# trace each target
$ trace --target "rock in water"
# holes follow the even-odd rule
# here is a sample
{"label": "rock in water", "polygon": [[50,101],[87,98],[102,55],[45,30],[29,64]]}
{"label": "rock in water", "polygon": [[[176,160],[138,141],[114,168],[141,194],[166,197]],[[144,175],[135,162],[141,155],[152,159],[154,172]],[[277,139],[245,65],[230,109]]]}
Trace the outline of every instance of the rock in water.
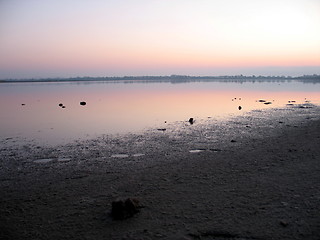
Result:
{"label": "rock in water", "polygon": [[81,103],[80,101],[80,105],[84,106],[85,104],[86,106],[86,102],[82,101]]}
{"label": "rock in water", "polygon": [[160,131],[164,131],[162,132],[166,131],[166,128],[160,128],[156,130]]}
{"label": "rock in water", "polygon": [[139,208],[142,207],[139,205],[139,201],[136,199],[129,198],[124,201],[122,200],[117,200],[113,202],[112,203],[112,209],[111,214],[113,219],[116,220],[124,220],[124,219],[132,217],[135,214],[139,212]]}

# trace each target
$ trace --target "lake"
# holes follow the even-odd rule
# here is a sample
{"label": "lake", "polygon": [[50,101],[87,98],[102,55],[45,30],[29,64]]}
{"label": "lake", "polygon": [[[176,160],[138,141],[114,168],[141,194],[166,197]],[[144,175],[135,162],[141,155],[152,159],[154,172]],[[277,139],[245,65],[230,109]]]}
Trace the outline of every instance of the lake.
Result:
{"label": "lake", "polygon": [[[305,83],[297,81],[268,81],[260,82],[246,81],[241,83],[235,82],[212,81],[175,83],[167,82],[148,82],[144,81],[128,82],[123,81],[111,82],[95,81],[97,82],[28,82],[0,83],[0,100],[1,120],[0,125],[1,141],[15,141],[34,142],[42,144],[54,144],[67,143],[79,139],[93,138],[105,134],[121,134],[141,132],[148,129],[165,129],[171,124],[183,123],[188,124],[189,118],[193,118],[196,124],[206,119],[223,119],[243,114],[250,111],[308,103],[320,105],[320,83]],[[87,105],[79,105],[83,100]]]}

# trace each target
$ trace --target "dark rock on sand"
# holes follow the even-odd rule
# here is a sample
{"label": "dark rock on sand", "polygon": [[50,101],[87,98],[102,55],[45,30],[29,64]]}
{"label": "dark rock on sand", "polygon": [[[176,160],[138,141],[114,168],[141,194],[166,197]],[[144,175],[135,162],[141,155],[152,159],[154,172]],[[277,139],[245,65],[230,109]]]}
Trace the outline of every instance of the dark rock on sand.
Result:
{"label": "dark rock on sand", "polygon": [[312,108],[312,106],[309,106],[301,105],[297,108]]}
{"label": "dark rock on sand", "polygon": [[286,227],[288,226],[288,222],[283,220],[281,220],[280,223],[281,226]]}
{"label": "dark rock on sand", "polygon": [[113,219],[116,220],[123,220],[131,217],[135,214],[139,212],[139,208],[141,208],[141,207],[138,200],[136,199],[129,198],[124,201],[122,200],[117,200],[113,202],[112,203],[112,209],[111,214]]}
{"label": "dark rock on sand", "polygon": [[243,108],[240,106],[237,108],[240,110]]}
{"label": "dark rock on sand", "polygon": [[188,122],[191,124],[195,123],[194,122],[194,119],[192,118],[190,118]]}
{"label": "dark rock on sand", "polygon": [[235,140],[231,140],[232,143],[235,143],[237,141]]}
{"label": "dark rock on sand", "polygon": [[259,100],[257,101],[259,102],[266,102],[266,100],[261,99]]}
{"label": "dark rock on sand", "polygon": [[166,128],[160,128],[156,130],[160,131],[164,131],[162,132],[166,131]]}
{"label": "dark rock on sand", "polygon": [[79,105],[85,106],[86,104],[87,103],[83,101],[79,103],[81,104]]}
{"label": "dark rock on sand", "polygon": [[272,102],[264,102],[265,106],[266,105],[272,104]]}
{"label": "dark rock on sand", "polygon": [[61,103],[58,105],[61,107],[63,107],[63,104]]}

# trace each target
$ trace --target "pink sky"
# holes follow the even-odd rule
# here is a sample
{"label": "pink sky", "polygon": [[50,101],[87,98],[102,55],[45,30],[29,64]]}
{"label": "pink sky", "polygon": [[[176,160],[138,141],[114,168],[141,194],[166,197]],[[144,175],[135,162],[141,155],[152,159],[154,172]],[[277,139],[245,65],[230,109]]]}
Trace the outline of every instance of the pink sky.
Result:
{"label": "pink sky", "polygon": [[172,0],[103,1],[39,0],[6,0],[0,2],[0,78],[59,77],[87,76],[159,75],[178,74],[201,75],[255,74],[270,75],[283,75],[320,74],[320,0],[271,0],[267,1],[245,0]]}

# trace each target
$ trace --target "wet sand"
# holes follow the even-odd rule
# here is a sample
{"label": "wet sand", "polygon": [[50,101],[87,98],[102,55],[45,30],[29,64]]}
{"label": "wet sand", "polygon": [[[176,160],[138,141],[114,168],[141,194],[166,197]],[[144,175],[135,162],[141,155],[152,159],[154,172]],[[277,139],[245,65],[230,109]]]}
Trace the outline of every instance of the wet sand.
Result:
{"label": "wet sand", "polygon": [[[168,125],[165,131],[149,130],[142,134],[131,134],[119,136],[103,136],[99,138],[56,147],[40,146],[30,143],[22,145],[17,144],[11,139],[2,140],[0,150],[0,239],[201,239],[320,239],[320,107],[308,105],[306,109],[291,105],[287,108],[253,112],[224,121],[218,121],[214,119],[198,120],[191,126],[187,121]],[[115,221],[110,217],[111,203],[116,199],[125,199],[129,197],[137,198],[143,207],[140,212],[128,219]]]}

